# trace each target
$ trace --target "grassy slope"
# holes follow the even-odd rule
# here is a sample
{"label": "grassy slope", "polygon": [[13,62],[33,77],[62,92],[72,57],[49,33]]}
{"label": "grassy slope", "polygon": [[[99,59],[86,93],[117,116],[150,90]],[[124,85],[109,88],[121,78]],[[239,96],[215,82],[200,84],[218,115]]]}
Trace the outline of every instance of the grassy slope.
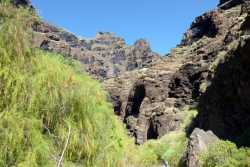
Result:
{"label": "grassy slope", "polygon": [[70,141],[65,152],[63,164],[66,166],[76,166],[80,164],[86,166],[97,166],[101,164],[104,166],[118,166],[121,160],[123,151],[121,142],[121,138],[125,135],[122,124],[118,124],[118,120],[112,113],[111,106],[105,100],[106,94],[101,88],[100,84],[85,73],[78,70],[77,63],[71,62],[59,55],[36,50],[30,48],[31,34],[29,27],[33,22],[37,20],[35,13],[31,12],[24,8],[13,8],[11,4],[6,2],[1,2],[0,7],[1,22],[0,29],[0,52],[1,56],[0,63],[0,119],[0,135],[1,145],[0,156],[0,166],[10,166],[14,165],[23,166],[54,166],[61,155],[68,137],[68,122],[71,128],[70,137]]}

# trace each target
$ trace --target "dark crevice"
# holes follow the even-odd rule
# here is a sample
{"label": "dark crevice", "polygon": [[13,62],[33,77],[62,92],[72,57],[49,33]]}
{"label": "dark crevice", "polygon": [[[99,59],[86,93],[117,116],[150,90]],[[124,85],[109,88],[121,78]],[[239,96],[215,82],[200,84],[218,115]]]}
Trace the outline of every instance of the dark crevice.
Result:
{"label": "dark crevice", "polygon": [[196,81],[197,83],[197,79],[198,81],[201,76],[201,73],[203,72],[197,72],[199,73],[195,73],[195,74],[188,77],[189,81],[191,84],[195,84]]}
{"label": "dark crevice", "polygon": [[139,114],[139,110],[142,102],[145,96],[145,90],[144,86],[138,86],[140,87],[136,87],[136,89],[134,99],[134,103],[132,108],[133,108],[131,115],[132,114]]}
{"label": "dark crevice", "polygon": [[153,127],[152,123],[151,123],[148,129],[147,134],[147,140],[153,139],[157,139],[159,135],[158,134],[157,132]]}
{"label": "dark crevice", "polygon": [[120,101],[119,101],[117,105],[116,106],[112,105],[114,106],[114,111],[116,115],[120,115],[121,113],[120,114],[121,106],[122,105]]}
{"label": "dark crevice", "polygon": [[143,85],[139,85],[141,86],[136,86],[136,88],[134,92],[134,94],[129,100],[129,104],[126,109],[126,114],[124,120],[125,124],[126,122],[126,118],[131,115],[135,116],[133,117],[138,117],[139,113],[139,110],[142,102],[145,97],[145,89]]}
{"label": "dark crevice", "polygon": [[176,78],[175,79],[175,86],[177,89],[180,85],[180,79]]}

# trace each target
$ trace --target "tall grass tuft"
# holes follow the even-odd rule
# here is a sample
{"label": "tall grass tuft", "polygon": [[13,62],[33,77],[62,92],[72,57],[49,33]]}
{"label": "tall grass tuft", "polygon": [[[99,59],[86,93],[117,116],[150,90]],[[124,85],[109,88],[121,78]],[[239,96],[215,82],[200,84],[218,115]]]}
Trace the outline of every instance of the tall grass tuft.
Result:
{"label": "tall grass tuft", "polygon": [[[118,119],[113,115],[110,104],[105,101],[107,94],[101,88],[99,82],[95,81],[88,75],[79,70],[78,63],[69,61],[62,56],[54,53],[49,53],[39,50],[35,50],[30,47],[32,36],[30,25],[39,20],[35,13],[23,7],[15,8],[7,1],[1,1],[0,8],[0,92],[0,137],[1,141],[0,160],[0,166],[55,166],[58,162],[66,143],[68,135],[70,135],[70,139],[63,158],[63,166],[119,166],[122,156],[122,139],[125,135],[122,124],[117,122]],[[68,125],[62,120],[66,120],[71,125],[71,133],[68,134]]]}

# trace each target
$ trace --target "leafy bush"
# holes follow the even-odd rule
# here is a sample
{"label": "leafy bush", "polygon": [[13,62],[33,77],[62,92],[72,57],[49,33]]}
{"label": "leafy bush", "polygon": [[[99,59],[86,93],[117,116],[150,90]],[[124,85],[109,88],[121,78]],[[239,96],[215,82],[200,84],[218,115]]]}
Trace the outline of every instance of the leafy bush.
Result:
{"label": "leafy bush", "polygon": [[[215,72],[214,71],[218,65],[220,63],[224,63],[226,58],[227,52],[225,51],[221,51],[223,52],[219,52],[219,55],[218,53],[217,57],[213,63],[211,63],[209,68],[211,72]],[[233,47],[231,46],[232,42],[229,46],[228,44],[228,47]]]}
{"label": "leafy bush", "polygon": [[250,165],[250,152],[249,148],[243,148],[237,149],[236,145],[233,143],[229,141],[218,140],[210,145],[210,147],[208,151],[204,151],[200,154],[199,158],[202,163],[202,166],[207,167],[223,167],[236,166],[249,167]]}

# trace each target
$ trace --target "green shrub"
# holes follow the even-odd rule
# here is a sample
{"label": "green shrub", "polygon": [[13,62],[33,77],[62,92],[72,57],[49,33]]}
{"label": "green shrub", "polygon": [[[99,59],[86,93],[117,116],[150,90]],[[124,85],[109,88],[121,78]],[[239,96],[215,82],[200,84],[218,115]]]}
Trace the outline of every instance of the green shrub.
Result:
{"label": "green shrub", "polygon": [[250,166],[250,152],[249,148],[243,148],[237,149],[236,145],[233,143],[229,141],[218,140],[210,145],[210,147],[208,151],[202,151],[199,157],[199,159],[204,167],[223,167],[236,166],[240,166],[245,167]]}
{"label": "green shrub", "polygon": [[206,90],[207,85],[208,87],[208,83],[204,83],[206,82],[202,83],[201,83],[199,87],[199,93],[200,95],[204,93]]}
{"label": "green shrub", "polygon": [[167,108],[165,111],[165,113],[170,114],[174,114],[173,109],[174,108]]}
{"label": "green shrub", "polygon": [[[218,65],[220,63],[224,63],[226,58],[227,52],[225,51],[221,51],[223,52],[219,52],[219,55],[218,53],[217,57],[213,63],[212,62],[209,68],[211,72],[215,72],[214,71]],[[230,48],[231,49],[235,49],[233,48],[232,48],[235,43],[231,43],[228,47],[228,50]],[[238,48],[238,45],[237,46]]]}
{"label": "green shrub", "polygon": [[187,130],[193,127],[194,125],[194,119],[195,119],[197,114],[198,114],[196,107],[196,106],[193,108],[192,108],[188,105],[186,105],[183,109],[185,110],[182,112],[180,112],[176,115],[178,115],[182,118],[183,122],[182,124],[182,128],[185,128]]}
{"label": "green shrub", "polygon": [[229,52],[232,51],[236,51],[239,45],[239,41],[235,40],[234,41],[230,43],[227,47],[227,49]]}

